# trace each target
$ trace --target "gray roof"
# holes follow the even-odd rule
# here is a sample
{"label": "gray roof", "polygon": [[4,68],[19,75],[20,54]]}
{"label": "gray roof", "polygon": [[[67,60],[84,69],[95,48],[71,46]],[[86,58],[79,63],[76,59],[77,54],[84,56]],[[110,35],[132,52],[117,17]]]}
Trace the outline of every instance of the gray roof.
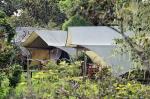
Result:
{"label": "gray roof", "polygon": [[48,45],[49,46],[65,46],[67,37],[67,31],[58,31],[44,30],[37,30],[33,32],[37,33],[37,35],[43,39]]}
{"label": "gray roof", "polygon": [[37,39],[39,37],[42,39],[37,42],[39,43],[35,43],[37,46],[40,45],[41,42],[43,41],[48,45],[44,47],[53,46],[63,50],[69,54],[73,56],[74,54],[75,56],[75,50],[76,49],[72,48],[65,47],[66,43],[67,35],[67,31],[63,31],[59,30],[56,31],[52,30],[54,31],[48,30],[35,30],[26,37],[22,40],[21,45],[26,47],[30,46],[31,48],[31,45],[30,44],[36,41],[34,40]]}
{"label": "gray roof", "polygon": [[44,28],[28,27],[17,27],[16,30],[16,34],[14,40],[15,38],[15,43],[16,43],[20,44],[23,38],[31,33],[36,30],[43,30]]}
{"label": "gray roof", "polygon": [[[72,45],[89,45],[93,46],[98,45],[114,45],[114,39],[119,38],[121,38],[121,36],[118,32],[111,28],[106,26],[80,26],[78,27],[69,27],[68,30],[68,36],[69,40],[71,37],[71,41],[67,42],[70,43]],[[114,28],[118,30],[119,30],[117,26],[114,26],[116,27],[112,27]],[[127,34],[130,34],[128,31]]]}

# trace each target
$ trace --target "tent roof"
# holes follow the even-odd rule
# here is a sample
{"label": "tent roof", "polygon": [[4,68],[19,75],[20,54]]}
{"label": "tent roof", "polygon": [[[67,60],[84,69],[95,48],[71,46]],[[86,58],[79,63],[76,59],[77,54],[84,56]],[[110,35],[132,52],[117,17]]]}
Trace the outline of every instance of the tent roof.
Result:
{"label": "tent roof", "polygon": [[20,44],[23,38],[31,33],[36,30],[44,30],[44,28],[28,27],[17,27],[16,29],[15,42],[16,43]]}
{"label": "tent roof", "polygon": [[[116,38],[121,38],[121,35],[111,28],[106,26],[83,26],[79,27],[70,27],[68,28],[68,32],[67,45],[89,45],[93,46],[98,45],[113,45],[114,42],[112,41]],[[117,26],[113,27],[118,30],[118,27]]]}
{"label": "tent roof", "polygon": [[39,37],[44,40],[47,45],[50,46],[65,46],[66,43],[67,33],[66,31],[58,31],[44,30],[36,30],[33,32],[28,36],[22,40],[22,44],[23,46],[27,46],[31,43],[38,37]]}
{"label": "tent roof", "polygon": [[[43,28],[26,27],[25,27],[20,27],[16,28],[16,30],[17,34],[15,38],[15,43],[20,43],[17,45],[24,47],[29,48],[27,47],[32,48],[33,45],[33,49],[36,45],[36,48],[48,48],[49,46],[53,46],[63,50],[73,56],[75,55],[75,49],[71,48],[67,48],[65,47],[67,35],[67,32],[66,31],[54,30],[47,30]],[[42,46],[42,47],[40,46],[41,44]]]}

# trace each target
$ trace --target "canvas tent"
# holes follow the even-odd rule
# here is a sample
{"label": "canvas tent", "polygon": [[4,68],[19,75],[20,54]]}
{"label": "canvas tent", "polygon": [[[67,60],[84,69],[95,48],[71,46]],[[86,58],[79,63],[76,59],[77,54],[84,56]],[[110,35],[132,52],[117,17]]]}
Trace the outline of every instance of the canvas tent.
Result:
{"label": "canvas tent", "polygon": [[[108,62],[108,65],[112,66],[113,73],[116,73],[114,74],[119,75],[124,73],[128,71],[131,67],[131,63],[129,59],[129,56],[126,54],[122,56],[120,55],[113,55],[113,52],[116,47],[117,46],[113,44],[115,38],[121,38],[121,35],[111,28],[110,27],[102,26],[82,26],[80,27],[69,27],[68,30],[67,46],[74,47],[81,46],[95,52],[98,56],[102,57],[107,64]],[[119,28],[115,27],[113,28],[117,29]],[[129,31],[128,34],[130,34]]]}
{"label": "canvas tent", "polygon": [[[72,55],[72,57],[75,53],[75,49],[71,48],[67,48],[65,47],[67,35],[67,32],[65,31],[53,31],[44,29],[40,29],[32,28],[22,27],[17,29],[18,34],[21,33],[27,36],[24,36],[22,40],[18,41],[20,40],[16,39],[15,41],[20,43],[18,43],[21,47],[23,52],[26,53],[27,53],[28,50],[29,55],[30,53],[30,58],[37,61],[32,61],[31,64],[32,65],[38,65],[42,62],[37,60],[43,60],[44,61],[45,61],[49,59],[55,60],[54,61],[59,59],[60,58],[67,56],[66,58],[69,58],[69,55]],[[25,32],[29,34],[24,34]],[[16,37],[16,38],[18,37],[19,39],[19,36]],[[24,49],[28,49],[26,50]],[[27,51],[25,52],[23,51]],[[21,35],[20,36],[21,38]]]}
{"label": "canvas tent", "polygon": [[26,47],[21,46],[21,43],[24,38],[32,33],[33,31],[38,30],[44,30],[44,28],[40,28],[30,27],[17,27],[16,30],[16,34],[14,40],[12,42],[16,44],[14,45],[17,45],[20,49],[23,56],[29,56],[30,54],[28,50],[29,49],[24,48]]}

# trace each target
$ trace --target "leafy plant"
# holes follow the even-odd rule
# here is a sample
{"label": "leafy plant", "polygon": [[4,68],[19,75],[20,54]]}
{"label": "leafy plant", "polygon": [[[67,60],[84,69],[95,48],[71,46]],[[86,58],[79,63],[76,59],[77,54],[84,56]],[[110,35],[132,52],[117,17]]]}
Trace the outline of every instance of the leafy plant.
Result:
{"label": "leafy plant", "polygon": [[6,97],[8,94],[10,89],[9,84],[9,80],[5,73],[1,72],[0,75],[0,99],[2,99],[6,98]]}
{"label": "leafy plant", "polygon": [[88,78],[85,80],[79,75],[81,71],[80,72],[79,66],[80,68],[80,62],[76,62],[75,64],[68,64],[64,62],[62,62],[58,65],[50,61],[47,65],[48,70],[45,70],[37,72],[32,73],[32,77],[31,82],[32,80],[32,86],[29,86],[24,74],[22,74],[23,80],[19,83],[15,90],[16,90],[16,97],[21,98],[41,98],[60,99],[93,99],[102,98],[106,99],[111,98],[111,99],[122,98],[149,98],[150,87],[147,85],[143,85],[135,81],[130,81],[126,79],[118,78],[112,76],[108,68],[103,69],[98,73],[95,76],[97,77],[94,79],[90,79]]}

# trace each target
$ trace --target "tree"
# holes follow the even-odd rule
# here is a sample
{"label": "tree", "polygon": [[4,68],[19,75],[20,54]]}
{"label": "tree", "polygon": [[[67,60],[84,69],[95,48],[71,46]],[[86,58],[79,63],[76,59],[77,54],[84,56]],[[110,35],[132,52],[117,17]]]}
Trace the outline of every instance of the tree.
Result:
{"label": "tree", "polygon": [[34,18],[30,16],[28,12],[25,10],[21,10],[20,16],[12,16],[9,18],[9,22],[12,23],[10,24],[14,26],[12,27],[26,27],[31,26],[36,27],[34,26],[39,26],[38,22],[37,21],[36,22]]}
{"label": "tree", "polygon": [[0,9],[4,11],[8,17],[9,16],[10,16],[14,14],[14,12],[17,12],[17,10],[23,7],[22,4],[22,0],[0,0]]}
{"label": "tree", "polygon": [[[128,0],[124,2],[120,0],[118,0],[117,3],[117,14],[118,18],[120,18],[121,25],[121,30],[123,30],[119,33],[122,35],[123,39],[118,39],[116,40],[118,45],[120,45],[121,51],[122,53],[127,52],[130,54],[131,58],[131,61],[132,59],[135,64],[136,62],[136,66],[141,66],[150,71],[150,55],[149,57],[150,51],[150,45],[149,41],[150,41],[149,37],[150,25],[149,15],[150,9],[149,2],[143,2],[142,0],[136,1],[134,1]],[[124,33],[127,31],[130,30],[134,32],[132,36],[126,36],[128,35]]]}
{"label": "tree", "polygon": [[25,9],[27,10],[28,15],[35,19],[35,22],[36,20],[39,24],[39,25],[43,26],[43,27],[48,25],[49,22],[54,22],[58,25],[60,25],[64,22],[64,18],[65,20],[66,18],[64,14],[60,12],[59,7],[58,8],[57,3],[60,1],[58,0],[26,0],[23,4]]}
{"label": "tree", "polygon": [[71,17],[70,16],[69,20],[65,21],[63,24],[62,28],[63,30],[67,30],[69,26],[87,26],[91,24],[84,19],[85,18],[78,16],[80,15],[76,15]]}
{"label": "tree", "polygon": [[7,20],[7,18],[6,14],[2,11],[0,11],[0,35],[2,38],[7,37],[7,41],[10,42],[13,37],[15,33],[14,30]]}
{"label": "tree", "polygon": [[60,0],[59,5],[61,11],[66,14],[68,18],[77,14],[81,15],[83,17],[94,25],[105,25],[109,24],[113,22],[115,15],[114,17],[115,7],[114,9],[115,2],[112,0]]}
{"label": "tree", "polygon": [[8,97],[11,87],[15,87],[20,80],[21,68],[21,66],[16,64],[18,63],[17,60],[19,58],[15,57],[17,56],[16,49],[10,42],[12,39],[15,33],[14,30],[11,25],[8,21],[8,16],[4,13],[6,12],[0,11],[0,73],[1,71],[0,78],[0,98],[5,99],[3,98],[8,98],[7,95]]}

